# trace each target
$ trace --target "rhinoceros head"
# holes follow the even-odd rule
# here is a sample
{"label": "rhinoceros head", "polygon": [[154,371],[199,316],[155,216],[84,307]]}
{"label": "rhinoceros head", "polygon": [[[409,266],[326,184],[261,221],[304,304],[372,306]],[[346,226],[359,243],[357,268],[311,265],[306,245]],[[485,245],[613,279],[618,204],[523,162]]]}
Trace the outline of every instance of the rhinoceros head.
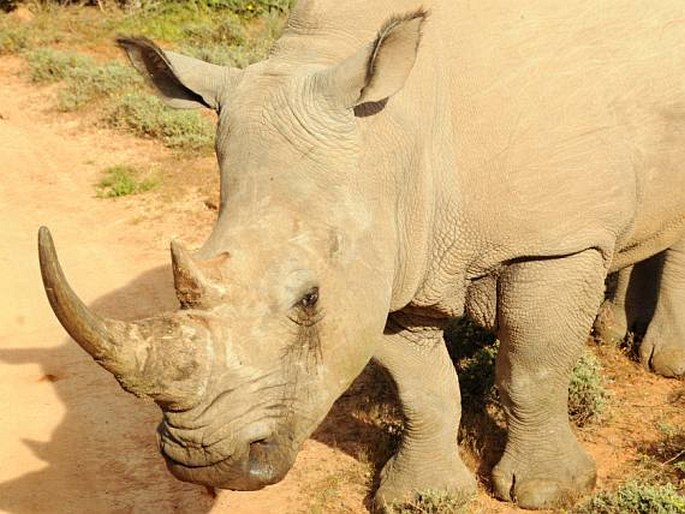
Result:
{"label": "rhinoceros head", "polygon": [[193,256],[179,243],[171,243],[175,287],[181,307],[177,312],[130,323],[102,318],[88,309],[68,286],[58,262],[50,233],[43,227],[39,234],[39,251],[45,288],[55,313],[71,336],[130,392],[153,398],[164,411],[158,432],[160,448],[173,474],[183,480],[224,488],[251,490],[279,481],[290,468],[301,445],[321,421],[333,403],[369,361],[385,325],[396,273],[397,248],[393,248],[398,227],[382,199],[382,182],[362,169],[361,132],[355,112],[372,103],[371,114],[401,88],[413,65],[425,12],[389,20],[374,42],[337,64],[297,64],[287,58],[273,58],[238,71],[162,50],[146,39],[120,39],[133,63],[174,107],[208,106],[219,114],[216,146],[221,172],[221,204],[218,219],[207,243]]}

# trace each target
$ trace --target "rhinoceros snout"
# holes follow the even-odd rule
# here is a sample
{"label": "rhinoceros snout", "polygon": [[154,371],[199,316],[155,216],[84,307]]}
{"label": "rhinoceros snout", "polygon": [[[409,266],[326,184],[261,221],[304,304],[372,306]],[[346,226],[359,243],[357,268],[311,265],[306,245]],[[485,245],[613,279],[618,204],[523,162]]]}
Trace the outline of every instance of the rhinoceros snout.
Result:
{"label": "rhinoceros snout", "polygon": [[214,445],[207,446],[179,439],[176,435],[160,427],[159,442],[160,450],[166,461],[168,469],[177,478],[184,481],[222,489],[249,491],[257,490],[281,481],[292,466],[296,452],[287,445],[280,444],[276,438],[260,438],[238,442],[234,440],[230,447],[225,446],[220,450]]}

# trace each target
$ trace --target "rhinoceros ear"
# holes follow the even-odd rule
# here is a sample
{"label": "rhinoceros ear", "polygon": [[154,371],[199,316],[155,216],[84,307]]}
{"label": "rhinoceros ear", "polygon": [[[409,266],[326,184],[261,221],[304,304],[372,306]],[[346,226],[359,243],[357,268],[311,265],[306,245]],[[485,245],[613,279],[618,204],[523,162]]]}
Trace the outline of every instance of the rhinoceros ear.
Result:
{"label": "rhinoceros ear", "polygon": [[421,36],[422,26],[428,15],[425,10],[421,9],[408,14],[391,18],[380,29],[374,42],[356,53],[341,63],[323,72],[322,81],[328,95],[332,95],[335,102],[339,103],[349,108],[368,102],[378,102],[386,99],[398,92],[404,85],[415,63]]}
{"label": "rhinoceros ear", "polygon": [[118,45],[125,50],[134,67],[149,80],[171,107],[183,109],[205,107],[218,110],[223,93],[232,83],[238,73],[236,70],[212,64],[173,52],[161,50],[156,44],[146,38],[139,37],[131,38],[121,37],[116,40]]}

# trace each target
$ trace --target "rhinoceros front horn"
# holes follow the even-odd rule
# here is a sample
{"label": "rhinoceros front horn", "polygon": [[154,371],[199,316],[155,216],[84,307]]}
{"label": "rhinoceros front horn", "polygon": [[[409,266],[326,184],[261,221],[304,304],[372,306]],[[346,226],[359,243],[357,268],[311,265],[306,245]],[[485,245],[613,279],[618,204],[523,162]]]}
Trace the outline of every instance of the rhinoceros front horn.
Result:
{"label": "rhinoceros front horn", "polygon": [[85,306],[68,284],[59,263],[51,235],[47,227],[40,227],[38,240],[40,264],[45,291],[54,312],[69,335],[104,368],[113,373],[124,389],[139,396],[147,396],[161,402],[185,405],[200,393],[205,384],[208,373],[205,353],[210,334],[203,323],[194,322],[190,316],[167,315],[129,323],[101,318]]}

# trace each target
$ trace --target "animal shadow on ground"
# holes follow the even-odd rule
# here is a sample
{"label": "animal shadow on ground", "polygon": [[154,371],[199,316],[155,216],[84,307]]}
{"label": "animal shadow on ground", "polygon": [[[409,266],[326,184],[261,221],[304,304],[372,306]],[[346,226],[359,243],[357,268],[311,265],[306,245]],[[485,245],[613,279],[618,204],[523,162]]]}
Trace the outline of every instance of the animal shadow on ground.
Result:
{"label": "animal shadow on ground", "polygon": [[[63,418],[47,442],[22,440],[36,456],[46,462],[46,466],[0,485],[0,511],[13,513],[134,512],[208,512],[215,501],[205,488],[180,482],[171,476],[157,450],[155,429],[161,418],[158,408],[151,402],[144,402],[124,392],[109,373],[94,364],[91,358],[72,341],[68,339],[64,344],[51,348],[0,350],[0,360],[12,364],[39,363],[42,369],[42,380],[50,382],[63,406]],[[124,287],[99,299],[91,306],[95,312],[105,316],[127,320],[145,317],[176,308],[170,266],[164,266],[146,272]],[[41,403],[30,407],[37,411],[41,409]]]}

